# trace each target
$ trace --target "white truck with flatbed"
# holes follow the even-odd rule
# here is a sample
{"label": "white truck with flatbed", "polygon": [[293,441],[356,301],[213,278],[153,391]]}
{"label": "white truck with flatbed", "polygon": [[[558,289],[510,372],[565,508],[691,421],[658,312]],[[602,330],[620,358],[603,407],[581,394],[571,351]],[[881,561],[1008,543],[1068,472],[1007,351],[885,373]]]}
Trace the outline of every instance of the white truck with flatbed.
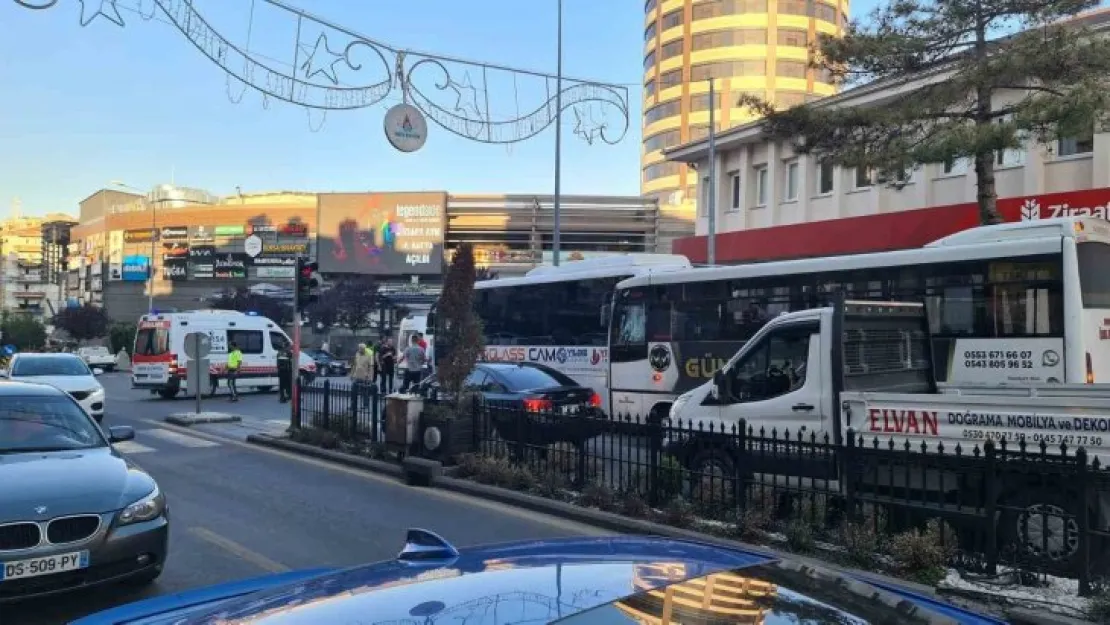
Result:
{"label": "white truck with flatbed", "polygon": [[[786,313],[768,322],[705,384],[678,397],[670,409],[665,448],[693,473],[735,475],[743,471],[748,479],[819,483],[831,490],[844,488],[841,465],[774,441],[826,441],[833,454],[847,446],[922,454],[953,453],[958,444],[964,455],[979,457],[987,444],[1016,458],[1021,450],[1051,463],[1053,455],[1074,462],[1078,447],[1104,467],[1110,458],[1110,392],[1105,385],[1061,384],[1030,387],[960,385],[937,387],[930,349],[929,327],[923,304],[846,301],[830,307]],[[996,514],[1007,526],[999,525],[999,533],[1009,535],[1054,511],[1073,526],[1053,553],[1070,558],[1082,505],[1072,486],[1014,470],[1016,463],[999,470]],[[854,483],[879,490],[905,485],[905,491],[927,492],[934,501],[965,500],[983,486],[943,464],[921,461],[922,470],[911,474],[892,463],[873,478]],[[1085,508],[1093,529],[1110,527],[1110,491],[1091,494]],[[984,355],[1020,369],[1029,361],[1058,358],[1063,355],[1014,352]],[[772,453],[756,453],[735,434],[741,428]],[[985,493],[974,496],[985,506]]]}

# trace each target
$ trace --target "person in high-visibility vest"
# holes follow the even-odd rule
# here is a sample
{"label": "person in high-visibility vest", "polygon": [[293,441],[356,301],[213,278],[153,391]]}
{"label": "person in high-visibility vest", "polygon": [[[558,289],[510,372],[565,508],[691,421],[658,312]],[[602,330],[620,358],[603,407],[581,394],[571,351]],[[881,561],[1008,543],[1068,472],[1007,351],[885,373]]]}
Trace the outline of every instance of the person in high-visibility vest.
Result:
{"label": "person in high-visibility vest", "polygon": [[240,349],[234,341],[229,344],[229,350],[227,360],[227,383],[229,391],[231,395],[230,401],[235,402],[239,401],[236,382],[241,367],[243,355]]}

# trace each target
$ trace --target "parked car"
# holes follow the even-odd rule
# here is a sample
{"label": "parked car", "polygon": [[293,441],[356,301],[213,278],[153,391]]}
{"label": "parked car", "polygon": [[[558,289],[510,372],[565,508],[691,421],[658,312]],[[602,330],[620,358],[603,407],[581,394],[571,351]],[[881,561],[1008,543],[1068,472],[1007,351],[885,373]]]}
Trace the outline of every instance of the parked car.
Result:
{"label": "parked car", "polygon": [[170,623],[185,625],[218,622],[255,624],[365,622],[368,614],[379,623],[432,623],[465,622],[475,625],[494,625],[501,622],[560,623],[567,625],[628,625],[657,622],[876,623],[991,625],[1004,623],[908,590],[886,581],[875,584],[840,573],[759,553],[701,543],[654,537],[618,536],[540,540],[457,549],[432,532],[412,528],[397,559],[353,568],[285,573],[149,599],[89,616],[71,625]]}
{"label": "parked car", "polygon": [[76,353],[91,368],[100,368],[108,372],[114,371],[116,367],[116,357],[104,346],[86,346],[78,349]]}
{"label": "parked car", "polygon": [[21,353],[13,356],[8,369],[1,376],[11,380],[44,384],[53,386],[69,394],[93,418],[99,423],[103,418],[105,410],[105,392],[103,387],[94,377],[104,372],[101,368],[91,369],[78,355],[65,353]]}
{"label": "parked car", "polygon": [[166,557],[169,520],[166,499],[153,478],[118,453],[111,444],[134,439],[134,429],[123,426],[101,429],[71,396],[52,386],[9,381],[0,385],[0,521],[0,603],[126,580],[142,584],[151,582],[161,574]]}
{"label": "parked car", "polygon": [[322,377],[335,376],[343,376],[348,375],[350,368],[350,364],[346,361],[338,358],[329,352],[321,349],[309,349],[301,351],[315,362],[317,374]]}
{"label": "parked car", "polygon": [[[554,369],[534,363],[478,363],[463,385],[466,390],[479,393],[487,404],[506,409],[535,413],[572,415],[585,413],[594,416],[600,415],[601,400],[599,395],[591,389],[580,385],[571,378]],[[418,385],[417,392],[434,396],[441,393],[438,381],[434,373]]]}

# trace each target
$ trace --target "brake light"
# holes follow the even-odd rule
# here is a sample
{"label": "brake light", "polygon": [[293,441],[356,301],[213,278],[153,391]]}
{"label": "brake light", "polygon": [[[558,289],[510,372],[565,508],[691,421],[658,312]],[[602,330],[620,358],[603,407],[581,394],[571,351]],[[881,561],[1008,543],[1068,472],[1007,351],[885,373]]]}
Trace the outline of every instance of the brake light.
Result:
{"label": "brake light", "polygon": [[602,402],[601,396],[595,392],[590,396],[589,404],[591,407],[598,408],[601,406]]}
{"label": "brake light", "polygon": [[170,354],[171,359],[168,365],[168,372],[170,376],[174,376],[178,374],[178,358],[176,354]]}
{"label": "brake light", "polygon": [[1087,351],[1085,360],[1086,366],[1086,384],[1094,384],[1095,382],[1092,359],[1091,354]]}
{"label": "brake light", "polygon": [[541,412],[553,410],[553,404],[550,400],[535,398],[528,398],[523,401],[525,410],[529,412]]}

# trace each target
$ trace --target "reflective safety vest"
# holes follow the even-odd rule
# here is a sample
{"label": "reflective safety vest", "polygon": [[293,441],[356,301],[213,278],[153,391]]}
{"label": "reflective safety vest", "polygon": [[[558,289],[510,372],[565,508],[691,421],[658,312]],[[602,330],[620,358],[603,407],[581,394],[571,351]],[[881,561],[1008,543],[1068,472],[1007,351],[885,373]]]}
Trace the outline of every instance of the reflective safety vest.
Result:
{"label": "reflective safety vest", "polygon": [[229,370],[237,370],[240,368],[242,361],[242,353],[238,350],[232,350],[228,355],[227,366]]}

